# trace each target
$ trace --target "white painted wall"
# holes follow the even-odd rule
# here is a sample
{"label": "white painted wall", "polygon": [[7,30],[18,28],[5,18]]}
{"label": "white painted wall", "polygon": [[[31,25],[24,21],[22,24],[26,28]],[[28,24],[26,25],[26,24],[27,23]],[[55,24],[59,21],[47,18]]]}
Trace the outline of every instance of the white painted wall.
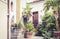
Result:
{"label": "white painted wall", "polygon": [[7,4],[4,3],[0,1],[0,39],[7,39]]}
{"label": "white painted wall", "polygon": [[[31,8],[32,7],[31,13],[32,12],[38,11],[38,15],[39,23],[43,21],[41,21],[41,15],[42,17],[44,13],[43,9],[44,5],[44,1],[39,1],[41,2],[31,3],[30,4]],[[22,12],[23,8],[25,8],[26,3],[28,3],[33,1],[35,0],[21,0],[20,3],[20,18],[22,16]],[[32,17],[30,19],[32,22]]]}
{"label": "white painted wall", "polygon": [[[43,7],[44,9],[44,1],[39,1],[41,2],[31,3],[30,2],[30,7],[32,7],[31,13],[32,12],[38,11],[38,22],[41,23],[42,22],[41,19],[44,14]],[[33,22],[32,18],[31,16],[31,19]]]}
{"label": "white painted wall", "polygon": [[16,21],[16,0],[13,0],[10,1],[10,5],[11,3],[11,1],[13,2],[13,7],[11,11],[11,5],[10,6],[10,19],[11,21],[13,15],[14,17],[14,24]]}
{"label": "white painted wall", "polygon": [[[12,19],[15,21],[12,23],[16,23],[16,0],[8,0],[10,1],[9,5],[10,5],[9,9],[9,13],[10,17],[9,18],[9,39],[11,39],[11,29]],[[11,2],[13,2],[13,5],[11,9],[11,6]],[[14,16],[14,18],[11,17]]]}
{"label": "white painted wall", "polygon": [[35,0],[20,0],[20,18],[22,18],[22,12],[23,8],[25,8],[26,3],[28,3],[33,1]]}

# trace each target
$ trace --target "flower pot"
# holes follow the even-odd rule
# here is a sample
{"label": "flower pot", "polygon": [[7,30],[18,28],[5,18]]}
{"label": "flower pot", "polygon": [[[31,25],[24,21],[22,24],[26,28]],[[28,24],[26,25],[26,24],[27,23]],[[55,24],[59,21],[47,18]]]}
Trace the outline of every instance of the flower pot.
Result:
{"label": "flower pot", "polygon": [[25,38],[30,38],[32,35],[32,33],[30,32],[25,32],[24,37]]}

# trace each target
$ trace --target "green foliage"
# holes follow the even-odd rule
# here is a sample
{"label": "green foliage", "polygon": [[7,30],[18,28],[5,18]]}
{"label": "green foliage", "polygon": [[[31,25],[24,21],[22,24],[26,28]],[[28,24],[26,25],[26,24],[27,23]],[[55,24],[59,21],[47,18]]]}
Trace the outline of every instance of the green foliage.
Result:
{"label": "green foliage", "polygon": [[32,9],[28,3],[26,3],[26,8],[25,8],[27,12],[30,11],[32,10],[30,9]]}
{"label": "green foliage", "polygon": [[25,8],[23,8],[22,15],[25,17],[29,20],[29,19],[32,15],[31,16],[31,11],[32,7],[31,9],[29,2],[28,4],[27,2]]}
{"label": "green foliage", "polygon": [[28,31],[33,31],[34,27],[32,23],[29,21],[25,24],[27,25],[25,26]]}
{"label": "green foliage", "polygon": [[14,23],[10,25],[14,26],[12,27],[17,27],[18,23]]}
{"label": "green foliage", "polygon": [[27,17],[27,22],[24,23],[24,24],[26,28],[26,30],[31,31],[35,28],[34,27],[32,23],[28,21],[29,19],[30,16],[31,18],[31,9],[32,9],[29,4],[30,3],[26,3],[26,5],[22,12],[23,16]]}
{"label": "green foliage", "polygon": [[[58,19],[60,19],[59,17],[60,17],[60,11],[59,11],[60,8],[59,7],[60,7],[60,0],[46,0],[46,2],[44,3],[45,6],[44,6],[45,14],[49,9],[52,9],[54,11],[58,12]],[[59,21],[56,20],[56,29],[59,30]],[[54,14],[56,14],[54,13]],[[55,15],[56,16],[56,15]]]}
{"label": "green foliage", "polygon": [[42,20],[42,24],[38,25],[37,31],[40,32],[42,32],[42,34],[44,37],[48,37],[51,36],[50,30],[51,32],[54,28],[55,30],[55,18],[53,14],[51,13],[47,13],[43,16]]}
{"label": "green foliage", "polygon": [[26,3],[26,7],[23,9],[22,14],[30,13],[31,9],[32,9],[28,3]]}
{"label": "green foliage", "polygon": [[45,1],[44,6],[45,4],[44,9],[46,13],[50,8],[50,7],[55,8],[53,7],[58,7],[58,1],[60,0],[46,0],[46,3]]}

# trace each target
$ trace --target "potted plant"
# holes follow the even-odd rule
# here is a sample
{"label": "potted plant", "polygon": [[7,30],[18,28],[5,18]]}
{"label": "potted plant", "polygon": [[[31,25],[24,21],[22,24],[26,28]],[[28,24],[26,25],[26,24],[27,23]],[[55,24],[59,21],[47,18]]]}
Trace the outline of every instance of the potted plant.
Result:
{"label": "potted plant", "polygon": [[40,32],[41,32],[41,33],[44,38],[45,39],[50,39],[51,35],[54,35],[52,33],[55,28],[56,31],[56,29],[55,25],[56,27],[55,22],[55,18],[53,14],[52,13],[48,14],[50,13],[46,13],[43,17],[42,20],[42,24],[41,24],[37,27],[37,31]]}
{"label": "potted plant", "polygon": [[26,3],[26,7],[24,8],[23,9],[22,13],[24,25],[25,25],[25,32],[24,37],[28,38],[29,37],[32,35],[32,32],[34,28],[33,24],[29,21],[29,19],[31,16],[31,9],[32,9],[29,4],[30,3]]}
{"label": "potted plant", "polygon": [[24,37],[27,38],[31,37],[33,32],[34,28],[33,24],[29,21],[28,21],[25,26],[26,28],[25,32]]}
{"label": "potted plant", "polygon": [[60,17],[59,13],[60,15],[59,9],[60,5],[59,7],[60,3],[59,5],[60,1],[58,0],[45,0],[47,1],[43,4],[45,5],[44,8],[45,12],[49,11],[50,7],[52,9],[55,16],[56,22],[56,29],[59,30],[59,23],[58,25],[59,20],[56,19],[59,19],[60,19],[59,17]]}
{"label": "potted plant", "polygon": [[12,25],[11,23],[11,32],[14,32],[15,29],[17,29],[17,23],[13,23]]}

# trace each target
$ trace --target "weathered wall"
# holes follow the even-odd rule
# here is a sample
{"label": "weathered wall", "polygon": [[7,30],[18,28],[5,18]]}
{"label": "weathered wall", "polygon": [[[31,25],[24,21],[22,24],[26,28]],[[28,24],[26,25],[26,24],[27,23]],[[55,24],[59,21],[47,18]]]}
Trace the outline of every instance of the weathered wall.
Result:
{"label": "weathered wall", "polygon": [[[34,12],[38,11],[38,22],[41,23],[41,21],[42,23],[41,18],[44,14],[43,7],[44,9],[44,1],[40,1],[35,3],[30,3],[30,5],[32,8],[31,12],[33,13]],[[33,17],[29,18],[33,21],[32,18]]]}
{"label": "weathered wall", "polygon": [[5,3],[0,1],[0,39],[7,39],[7,4]]}
{"label": "weathered wall", "polygon": [[[43,21],[41,21],[41,15],[42,17],[44,13],[43,9],[44,5],[44,1],[34,2],[36,3],[30,3],[30,2],[34,0],[27,1],[29,0],[23,1],[25,0],[21,0],[20,3],[20,18],[22,15],[22,11],[24,7],[25,9],[26,2],[27,4],[28,2],[32,8],[31,12],[39,11],[38,12],[38,17],[39,23]],[[31,16],[30,20],[33,21]]]}

